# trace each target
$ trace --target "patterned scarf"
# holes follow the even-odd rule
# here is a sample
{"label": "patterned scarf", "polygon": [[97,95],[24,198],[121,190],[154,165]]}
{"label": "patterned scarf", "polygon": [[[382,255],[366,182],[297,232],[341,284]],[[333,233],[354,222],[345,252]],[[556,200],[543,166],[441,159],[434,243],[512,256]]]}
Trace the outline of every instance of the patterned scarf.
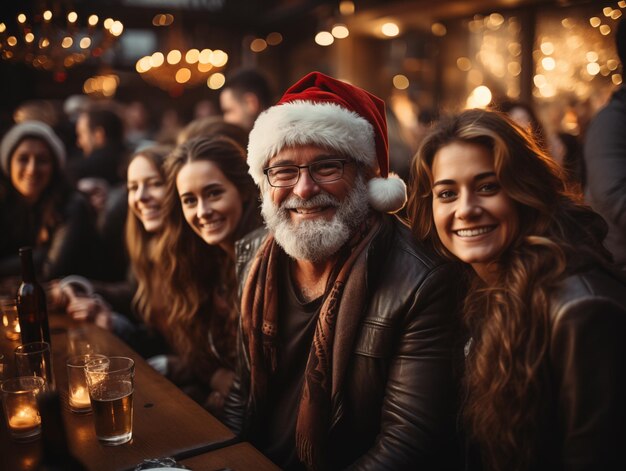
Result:
{"label": "patterned scarf", "polygon": [[[296,426],[296,446],[299,459],[311,470],[321,470],[326,468],[326,448],[331,416],[331,399],[339,387],[363,309],[366,295],[366,263],[365,250],[381,223],[377,220],[366,223],[342,250],[337,266],[327,284],[326,293],[321,306],[306,367]],[[269,378],[277,366],[278,287],[280,248],[270,235],[256,254],[242,293],[242,321],[249,348],[253,406],[258,410],[258,406],[265,403]]]}

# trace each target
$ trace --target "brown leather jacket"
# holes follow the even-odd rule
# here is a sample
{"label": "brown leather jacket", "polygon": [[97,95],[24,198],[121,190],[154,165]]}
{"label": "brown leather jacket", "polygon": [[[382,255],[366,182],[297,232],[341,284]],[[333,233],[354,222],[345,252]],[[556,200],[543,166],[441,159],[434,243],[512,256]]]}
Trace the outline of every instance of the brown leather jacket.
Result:
{"label": "brown leather jacket", "polygon": [[570,275],[558,284],[551,297],[551,339],[549,351],[549,366],[552,374],[551,383],[553,402],[556,406],[553,428],[558,441],[553,450],[545,450],[546,455],[556,456],[554,469],[575,470],[626,469],[626,456],[623,451],[626,443],[626,283],[620,275],[611,273],[599,267],[593,267],[579,273]]}
{"label": "brown leather jacket", "polygon": [[[445,263],[423,247],[416,244],[407,228],[396,217],[384,216],[383,224],[367,250],[369,301],[354,345],[345,383],[333,401],[331,425],[328,443],[332,469],[386,470],[457,469],[456,419],[459,364],[458,331],[460,300],[463,295],[459,273],[453,264]],[[246,345],[239,341],[241,372],[228,402],[226,423],[244,438],[254,442],[254,437],[247,435],[256,413],[249,407],[249,358]],[[239,279],[242,286],[252,257],[264,238],[264,234],[257,231],[237,244],[237,256]]]}
{"label": "brown leather jacket", "polygon": [[[556,284],[550,295],[551,330],[546,371],[549,395],[543,406],[543,419],[536,431],[540,445],[532,467],[533,471],[585,471],[626,469],[626,456],[623,451],[626,444],[626,308],[626,282],[621,275],[597,266],[589,266],[584,269],[570,274]],[[484,469],[481,463],[479,450],[472,446],[466,469],[473,471]]]}

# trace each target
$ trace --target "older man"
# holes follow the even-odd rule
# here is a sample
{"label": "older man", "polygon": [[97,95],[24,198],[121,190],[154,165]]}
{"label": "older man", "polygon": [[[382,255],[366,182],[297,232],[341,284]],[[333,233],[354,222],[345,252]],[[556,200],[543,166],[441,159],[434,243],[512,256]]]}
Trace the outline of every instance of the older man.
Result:
{"label": "older man", "polygon": [[262,191],[262,212],[270,234],[254,233],[239,243],[238,264],[242,293],[241,378],[229,400],[229,423],[284,469],[340,469],[351,466],[357,469],[447,469],[453,466],[456,392],[455,362],[455,338],[459,295],[455,270],[413,241],[406,227],[396,217],[384,213],[400,210],[406,200],[406,189],[401,179],[388,177],[388,155],[384,102],[365,91],[319,73],[311,73],[289,89],[276,106],[270,108],[258,118],[250,135],[248,163],[250,172]]}

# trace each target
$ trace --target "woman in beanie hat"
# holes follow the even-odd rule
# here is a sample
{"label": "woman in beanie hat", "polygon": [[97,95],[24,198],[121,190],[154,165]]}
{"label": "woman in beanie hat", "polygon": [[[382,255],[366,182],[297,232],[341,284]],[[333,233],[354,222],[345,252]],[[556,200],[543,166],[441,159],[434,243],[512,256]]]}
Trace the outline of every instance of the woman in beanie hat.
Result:
{"label": "woman in beanie hat", "polygon": [[45,280],[71,274],[93,275],[99,266],[92,256],[97,253],[96,246],[97,236],[92,217],[84,200],[69,187],[62,172],[65,162],[65,149],[61,141],[47,124],[37,121],[26,121],[12,127],[3,138],[0,147],[0,228],[0,276],[12,276],[21,273],[17,250],[22,246],[33,246],[36,269]]}

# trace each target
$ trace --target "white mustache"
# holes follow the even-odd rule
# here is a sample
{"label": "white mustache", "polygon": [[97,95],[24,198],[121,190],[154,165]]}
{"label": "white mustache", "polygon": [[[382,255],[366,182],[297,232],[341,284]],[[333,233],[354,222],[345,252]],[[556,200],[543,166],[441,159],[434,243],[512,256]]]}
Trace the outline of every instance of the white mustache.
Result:
{"label": "white mustache", "polygon": [[281,204],[281,209],[313,208],[316,207],[321,206],[340,207],[340,202],[335,198],[329,194],[321,193],[311,198],[306,200],[294,195],[290,197]]}

